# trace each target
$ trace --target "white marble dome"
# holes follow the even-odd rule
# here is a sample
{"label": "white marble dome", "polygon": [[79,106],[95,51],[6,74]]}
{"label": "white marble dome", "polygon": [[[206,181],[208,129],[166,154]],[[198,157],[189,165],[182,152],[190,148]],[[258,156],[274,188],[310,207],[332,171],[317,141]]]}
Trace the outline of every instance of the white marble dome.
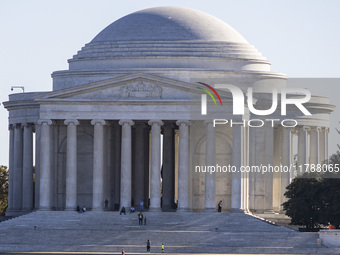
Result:
{"label": "white marble dome", "polygon": [[237,31],[227,24],[216,17],[200,11],[181,7],[156,7],[138,11],[123,17],[109,25],[94,38],[91,42],[132,41],[185,41],[189,40],[198,41],[215,41],[235,43],[248,43]]}
{"label": "white marble dome", "polygon": [[269,71],[269,62],[233,28],[219,19],[203,12],[181,7],[156,7],[135,12],[119,19],[108,26],[102,31],[89,43],[84,46],[69,62],[71,70],[103,70],[141,68],[147,69],[152,68],[198,68],[206,70],[239,70]]}

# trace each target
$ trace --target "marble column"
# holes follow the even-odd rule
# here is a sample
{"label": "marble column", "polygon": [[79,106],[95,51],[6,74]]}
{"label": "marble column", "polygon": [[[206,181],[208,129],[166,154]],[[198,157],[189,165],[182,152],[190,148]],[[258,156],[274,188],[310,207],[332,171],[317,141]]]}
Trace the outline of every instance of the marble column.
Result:
{"label": "marble column", "polygon": [[149,206],[149,185],[150,179],[149,181],[150,173],[150,155],[149,151],[150,147],[150,126],[148,125],[146,125],[144,129],[144,200],[144,206],[147,210]]}
{"label": "marble column", "polygon": [[[211,121],[207,121],[205,122],[206,128],[206,164],[207,168],[210,166],[216,167],[216,146],[215,129],[213,126],[213,122]],[[205,175],[205,206],[204,211],[216,211],[216,206],[215,202],[216,198],[216,175],[215,171],[214,173],[207,172]]]}
{"label": "marble column", "polygon": [[174,153],[174,124],[172,123],[166,122],[163,127],[163,157],[162,180],[162,211],[170,210],[174,208],[175,181],[175,177],[174,160],[175,160]]}
{"label": "marble column", "polygon": [[319,142],[319,134],[320,128],[318,127],[313,127],[312,129],[311,127],[310,138],[310,164],[314,164],[315,165],[319,163],[320,163],[319,154],[320,143]]}
{"label": "marble column", "polygon": [[325,159],[325,128],[320,128],[319,133],[319,159],[321,164],[325,161],[326,157]]}
{"label": "marble column", "polygon": [[35,123],[35,166],[35,208],[39,208],[40,192],[40,140],[41,134],[40,125],[37,124],[39,123]]}
{"label": "marble column", "polygon": [[[291,128],[291,138],[290,143],[291,147],[290,149],[291,153],[290,162],[293,163],[296,161],[294,160],[296,159],[296,160],[297,162],[297,158],[296,158],[295,157],[294,152],[294,140],[298,134],[298,128]],[[290,182],[296,177],[298,173],[297,174],[298,169],[295,170],[297,171],[291,171],[290,174]]]}
{"label": "marble column", "polygon": [[9,126],[9,133],[10,131],[9,138],[9,177],[8,183],[9,181],[8,194],[8,209],[6,213],[6,216],[11,216],[11,212],[13,211],[13,201],[14,181],[14,136],[14,126],[15,125],[11,124]]}
{"label": "marble column", "polygon": [[175,123],[179,126],[179,143],[178,150],[179,148],[178,155],[178,204],[177,211],[189,211],[189,128],[190,122],[186,120],[180,120]]}
{"label": "marble column", "polygon": [[120,120],[118,124],[122,125],[121,152],[121,173],[120,206],[121,207],[130,208],[131,204],[131,199],[132,177],[132,148],[131,127],[135,123],[131,120]]}
{"label": "marble column", "polygon": [[119,209],[119,205],[117,208],[114,208],[115,204],[118,205],[120,204],[120,192],[121,172],[121,126],[117,123],[116,122],[113,126],[113,135],[112,133],[113,139],[113,152],[112,159],[113,157],[114,175],[114,192],[113,209]]}
{"label": "marble column", "polygon": [[65,210],[70,210],[70,211],[74,210],[77,206],[77,125],[79,125],[79,121],[74,119],[69,119],[64,121],[64,124],[67,125],[67,144],[66,167],[66,205]]}
{"label": "marble column", "polygon": [[[274,162],[274,133],[274,129],[271,124],[266,123],[265,128],[265,156],[264,160],[267,165],[273,166]],[[273,173],[272,171],[268,171],[265,175],[265,211],[268,212],[273,212]]]}
{"label": "marble column", "polygon": [[103,210],[104,206],[104,125],[106,125],[106,120],[95,119],[90,122],[94,127],[93,161],[93,193],[92,210],[96,210],[99,211]]}
{"label": "marble column", "polygon": [[51,195],[51,131],[50,125],[52,125],[52,120],[39,120],[38,123],[41,127],[40,150],[40,193],[39,210],[51,210],[52,206]]}
{"label": "marble column", "polygon": [[[241,178],[242,182],[241,187],[242,187],[241,196],[242,194],[241,199],[242,202],[241,207],[245,212],[249,212],[249,193],[250,195],[249,188],[250,184],[249,183],[249,173],[243,172],[245,173],[241,173]],[[250,165],[249,150],[249,127],[245,127],[243,130],[244,143],[243,146],[243,156],[241,160],[242,160],[243,164],[248,166]]]}
{"label": "marble column", "polygon": [[14,176],[13,180],[14,184],[13,195],[13,209],[16,211],[20,211],[22,208],[22,195],[23,191],[22,187],[23,183],[23,134],[21,124],[17,124],[16,126],[15,124],[14,135],[14,159],[13,164],[14,172]]}
{"label": "marble column", "polygon": [[151,120],[147,123],[151,126],[151,160],[150,193],[150,206],[149,211],[160,211],[161,194],[160,187],[161,187],[160,168],[160,155],[161,143],[160,139],[161,131],[161,127],[164,123],[160,120]]}
{"label": "marble column", "polygon": [[135,124],[135,139],[134,150],[135,148],[134,157],[134,192],[133,196],[135,204],[135,208],[140,211],[140,201],[145,201],[144,195],[145,195],[144,179],[145,171],[144,166],[145,168],[145,154],[144,150],[145,148],[144,141],[145,143],[144,133],[145,123],[143,123],[139,122]]}
{"label": "marble column", "polygon": [[329,139],[328,141],[329,128],[325,128],[324,131],[324,139],[325,143],[324,148],[324,154],[325,162],[327,165],[329,161],[328,157],[329,157],[328,151],[328,147]]}
{"label": "marble column", "polygon": [[307,153],[308,135],[308,131],[311,129],[308,127],[304,126],[300,128],[298,132],[298,161],[297,174],[298,176],[304,174],[306,171],[306,164],[308,163],[307,160]]}
{"label": "marble column", "polygon": [[24,130],[23,138],[24,136],[23,145],[23,202],[22,206],[24,211],[31,211],[33,208],[33,127],[31,124],[25,123],[22,126]]}
{"label": "marble column", "polygon": [[[274,170],[273,177],[273,210],[276,211],[280,211],[281,209],[281,193],[282,195],[281,189],[282,185],[281,184],[281,176],[282,176],[280,171],[276,172]],[[276,127],[274,127],[274,141],[273,156],[274,154],[273,162],[275,167],[280,167],[281,163],[281,151],[282,142],[281,144],[282,138],[282,131],[280,126]],[[289,174],[288,172],[288,176],[289,178]]]}
{"label": "marble column", "polygon": [[[256,158],[256,150],[257,152],[256,145],[256,139],[257,135],[256,132],[256,128],[250,128],[249,131],[249,165],[251,166],[255,166],[257,165]],[[249,207],[250,211],[255,210],[256,210],[256,200],[255,202],[256,195],[256,181],[257,173],[251,172],[250,172],[248,176],[249,180]]]}
{"label": "marble column", "polygon": [[[284,168],[289,169],[291,168],[291,163],[292,165],[291,158],[291,128],[287,127],[281,127],[281,163]],[[286,192],[286,188],[290,183],[290,172],[288,171],[286,172],[281,172],[281,179],[280,177],[281,182],[280,203],[280,212],[284,212],[283,211],[282,203],[283,203],[287,200],[284,194]]]}
{"label": "marble column", "polygon": [[[232,166],[236,167],[237,171],[239,171],[242,164],[242,157],[243,135],[243,127],[240,125],[234,125],[233,128],[233,141],[232,162]],[[231,207],[231,212],[242,212],[241,199],[242,194],[241,176],[241,172],[236,172],[232,173],[232,193],[231,198],[232,196]]]}

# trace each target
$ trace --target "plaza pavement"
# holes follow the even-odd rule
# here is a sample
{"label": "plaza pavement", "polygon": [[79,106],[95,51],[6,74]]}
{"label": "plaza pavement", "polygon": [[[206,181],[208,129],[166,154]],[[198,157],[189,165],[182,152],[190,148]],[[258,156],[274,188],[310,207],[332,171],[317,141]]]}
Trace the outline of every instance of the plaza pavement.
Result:
{"label": "plaza pavement", "polygon": [[246,214],[240,213],[207,213],[187,212],[183,213],[167,212],[145,212],[143,216],[147,216],[147,226],[138,226],[137,213],[121,215],[117,212],[99,212],[91,211],[80,214],[68,211],[38,211],[0,223],[0,253],[25,254],[120,254],[123,247],[127,254],[145,254],[147,238],[151,241],[151,253],[161,253],[161,244],[165,243],[165,253],[218,254],[340,254],[340,249],[330,249],[317,245],[318,233],[301,233],[290,228],[272,225]]}

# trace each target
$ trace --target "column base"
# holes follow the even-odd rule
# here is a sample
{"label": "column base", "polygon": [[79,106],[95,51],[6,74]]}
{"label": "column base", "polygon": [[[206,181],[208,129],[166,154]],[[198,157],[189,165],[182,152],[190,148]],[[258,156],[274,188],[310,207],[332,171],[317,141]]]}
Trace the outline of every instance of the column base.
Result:
{"label": "column base", "polygon": [[92,208],[91,211],[97,211],[101,212],[104,211],[104,208]]}
{"label": "column base", "polygon": [[218,211],[214,208],[204,208],[204,212],[216,212]]}
{"label": "column base", "polygon": [[28,212],[24,212],[20,210],[10,210],[8,211],[7,211],[5,215],[7,216],[5,217],[15,217],[23,215],[27,213]]}
{"label": "column base", "polygon": [[76,208],[78,207],[67,207],[63,210],[66,211],[76,211]]}
{"label": "column base", "polygon": [[52,211],[52,208],[50,207],[40,207],[39,206],[38,211]]}
{"label": "column base", "polygon": [[230,211],[232,213],[244,213],[244,210],[237,208],[231,208]]}
{"label": "column base", "polygon": [[33,211],[33,208],[23,208],[21,211],[24,213],[29,213]]}
{"label": "column base", "polygon": [[188,208],[177,208],[176,212],[180,213],[183,212],[190,212],[190,209]]}
{"label": "column base", "polygon": [[270,209],[271,210],[266,210],[265,209],[264,214],[274,214],[274,210]]}
{"label": "column base", "polygon": [[160,212],[163,210],[160,208],[150,208],[149,207],[148,212]]}

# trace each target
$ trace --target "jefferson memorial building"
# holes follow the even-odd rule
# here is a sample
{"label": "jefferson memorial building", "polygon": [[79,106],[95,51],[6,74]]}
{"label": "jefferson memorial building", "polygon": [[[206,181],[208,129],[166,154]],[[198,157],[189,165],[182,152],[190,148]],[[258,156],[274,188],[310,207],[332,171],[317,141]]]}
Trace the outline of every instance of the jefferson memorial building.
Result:
{"label": "jefferson memorial building", "polygon": [[[271,72],[269,61],[239,33],[226,23],[204,12],[178,7],[158,7],[138,11],[123,17],[108,26],[69,60],[69,69],[52,72],[53,90],[49,91],[11,94],[4,104],[9,113],[9,205],[7,215],[18,215],[34,210],[75,210],[77,206],[85,206],[91,210],[116,210],[134,205],[137,211],[142,200],[146,209],[156,211],[216,211],[217,205],[222,200],[222,211],[282,212],[285,188],[299,172],[290,171],[240,172],[241,166],[299,166],[324,162],[328,157],[328,132],[330,115],[334,108],[326,97],[313,96],[303,105],[312,115],[305,115],[295,105],[288,105],[286,116],[281,114],[280,95],[277,108],[270,116],[256,115],[248,109],[249,87],[253,89],[252,104],[256,109],[265,110],[271,108],[273,88],[279,91],[287,87],[288,79],[284,74]],[[233,115],[233,95],[230,91],[217,89],[217,84],[231,84],[241,89],[244,95],[244,115]],[[222,167],[232,166],[238,171],[207,171],[207,166]],[[214,126],[213,115],[219,110],[218,119],[225,119],[227,124]],[[208,114],[203,114],[202,98],[206,98]],[[285,120],[296,125],[281,125]],[[300,98],[292,93],[291,98]]]}

